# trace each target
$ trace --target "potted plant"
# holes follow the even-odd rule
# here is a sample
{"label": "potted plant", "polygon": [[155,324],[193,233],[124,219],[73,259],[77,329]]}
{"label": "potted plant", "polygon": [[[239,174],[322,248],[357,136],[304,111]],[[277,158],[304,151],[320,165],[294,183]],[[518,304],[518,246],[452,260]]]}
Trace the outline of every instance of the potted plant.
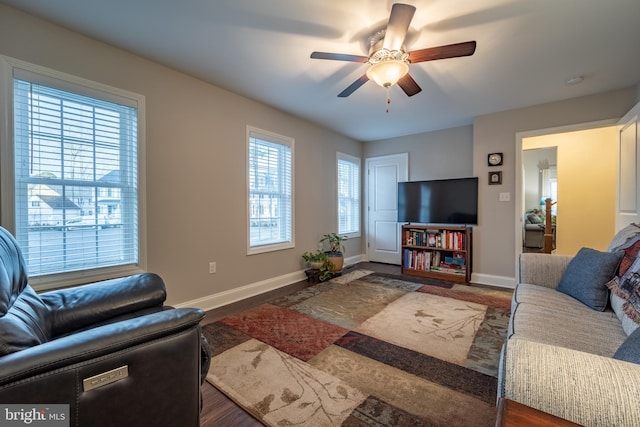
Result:
{"label": "potted plant", "polygon": [[333,263],[329,260],[329,259],[325,254],[325,260],[323,264],[320,268],[320,272],[319,279],[320,282],[323,282],[332,278],[336,275],[334,272],[335,271],[335,267]]}
{"label": "potted plant", "polygon": [[341,273],[344,265],[344,255],[345,247],[343,242],[347,240],[348,236],[342,236],[336,233],[326,233],[320,241],[320,243],[328,245],[328,251],[325,252],[331,264],[333,264],[333,273]]}
{"label": "potted plant", "polygon": [[308,263],[309,268],[314,269],[321,269],[325,263],[327,259],[327,255],[319,250],[315,252],[306,252],[302,254],[302,258]]}
{"label": "potted plant", "polygon": [[306,272],[308,280],[320,281],[321,282],[331,279],[335,275],[334,272],[335,268],[333,263],[330,261],[328,255],[324,252],[320,250],[314,252],[306,252],[302,254],[302,258],[307,262],[309,268]]}

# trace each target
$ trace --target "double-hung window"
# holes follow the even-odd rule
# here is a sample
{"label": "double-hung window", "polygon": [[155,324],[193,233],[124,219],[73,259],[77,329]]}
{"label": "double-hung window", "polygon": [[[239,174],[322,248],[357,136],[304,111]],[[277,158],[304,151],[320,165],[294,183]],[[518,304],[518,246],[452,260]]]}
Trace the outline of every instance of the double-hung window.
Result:
{"label": "double-hung window", "polygon": [[293,163],[294,139],[255,128],[247,126],[248,154],[247,158],[248,184],[248,253],[252,254],[294,247],[293,201]]}
{"label": "double-hung window", "polygon": [[[42,288],[94,279],[118,276],[141,270],[139,167],[140,128],[144,105],[144,97],[14,60],[2,58],[3,82],[11,81],[11,86],[5,95],[11,100],[5,104],[6,114],[13,130],[5,135],[2,141],[3,164],[2,221],[13,230],[22,250],[32,281],[43,283]],[[11,157],[11,163],[3,157]]]}
{"label": "double-hung window", "polygon": [[338,198],[338,233],[355,237],[360,235],[360,214],[361,210],[360,189],[360,159],[356,157],[341,153],[337,154],[337,180],[338,186],[337,190]]}

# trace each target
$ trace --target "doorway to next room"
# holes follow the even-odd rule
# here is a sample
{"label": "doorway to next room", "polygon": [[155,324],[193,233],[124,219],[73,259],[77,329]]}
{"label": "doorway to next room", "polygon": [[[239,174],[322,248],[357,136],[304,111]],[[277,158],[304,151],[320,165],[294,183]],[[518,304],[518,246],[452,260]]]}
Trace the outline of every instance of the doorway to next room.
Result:
{"label": "doorway to next room", "polygon": [[[616,155],[617,131],[616,125],[591,129],[563,132],[522,138],[522,153],[523,193],[521,210],[522,226],[522,252],[538,252],[542,251],[546,218],[550,216],[553,239],[553,254],[575,255],[582,246],[601,250],[605,250],[615,230],[616,177],[618,160]],[[551,212],[547,217],[546,198],[551,199]]]}

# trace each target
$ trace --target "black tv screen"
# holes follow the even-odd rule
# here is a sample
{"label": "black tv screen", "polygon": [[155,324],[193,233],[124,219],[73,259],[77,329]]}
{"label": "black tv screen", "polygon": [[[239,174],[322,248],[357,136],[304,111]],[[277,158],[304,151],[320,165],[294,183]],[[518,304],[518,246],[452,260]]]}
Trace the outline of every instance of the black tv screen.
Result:
{"label": "black tv screen", "polygon": [[474,177],[464,178],[406,182],[398,182],[398,222],[409,223],[444,224],[469,225],[477,225],[478,197],[478,178]]}

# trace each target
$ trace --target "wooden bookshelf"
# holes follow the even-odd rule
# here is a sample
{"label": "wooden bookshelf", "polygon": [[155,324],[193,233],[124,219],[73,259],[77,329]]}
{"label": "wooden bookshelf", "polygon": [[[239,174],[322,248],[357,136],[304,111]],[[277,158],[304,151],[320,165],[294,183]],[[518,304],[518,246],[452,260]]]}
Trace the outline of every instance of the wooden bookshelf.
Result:
{"label": "wooden bookshelf", "polygon": [[402,251],[401,268],[403,274],[430,277],[463,283],[470,282],[472,261],[472,228],[468,226],[413,225],[407,224],[402,226]]}

